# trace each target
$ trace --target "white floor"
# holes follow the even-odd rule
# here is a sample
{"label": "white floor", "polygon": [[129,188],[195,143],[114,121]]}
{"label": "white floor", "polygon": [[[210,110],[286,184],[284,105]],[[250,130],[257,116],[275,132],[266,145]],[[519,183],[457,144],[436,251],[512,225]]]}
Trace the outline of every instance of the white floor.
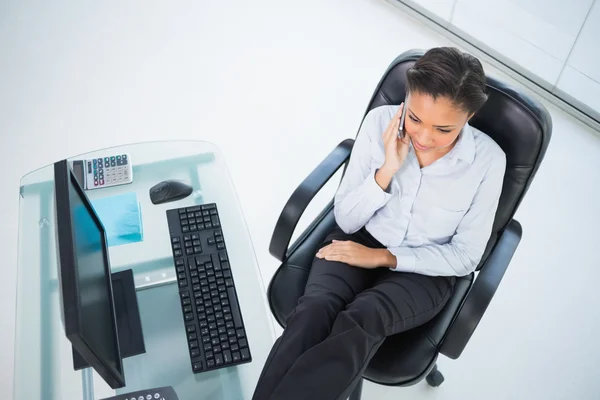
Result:
{"label": "white floor", "polygon": [[[214,2],[85,2],[64,1],[56,2],[4,2],[0,7],[0,160],[2,189],[0,205],[2,256],[0,302],[0,382],[4,397],[11,399],[19,178],[29,171],[62,158],[108,146],[159,139],[200,139],[215,142],[224,152],[247,219],[266,284],[278,265],[268,252],[269,239],[280,209],[296,186],[340,140],[354,136],[375,84],[393,57],[408,49],[447,45],[452,43],[383,0],[305,0],[298,2],[267,0]],[[517,215],[524,227],[524,238],[495,298],[461,359],[454,361],[442,358],[439,363],[447,381],[435,390],[422,383],[410,388],[391,388],[366,384],[364,399],[597,399],[600,391],[600,340],[599,312],[600,253],[594,248],[600,220],[600,136],[551,105],[555,133],[542,167]]]}

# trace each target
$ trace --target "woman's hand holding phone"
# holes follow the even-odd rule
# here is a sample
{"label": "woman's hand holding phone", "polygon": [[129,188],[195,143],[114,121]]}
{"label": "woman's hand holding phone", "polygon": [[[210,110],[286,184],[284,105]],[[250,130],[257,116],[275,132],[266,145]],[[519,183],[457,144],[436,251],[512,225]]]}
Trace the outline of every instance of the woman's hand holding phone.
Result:
{"label": "woman's hand holding phone", "polygon": [[408,135],[404,135],[402,139],[397,135],[400,128],[400,122],[405,103],[401,103],[397,113],[391,120],[383,134],[383,142],[385,150],[385,159],[384,163],[377,173],[375,178],[380,187],[384,190],[386,190],[393,176],[400,168],[406,159],[408,152],[410,139]]}

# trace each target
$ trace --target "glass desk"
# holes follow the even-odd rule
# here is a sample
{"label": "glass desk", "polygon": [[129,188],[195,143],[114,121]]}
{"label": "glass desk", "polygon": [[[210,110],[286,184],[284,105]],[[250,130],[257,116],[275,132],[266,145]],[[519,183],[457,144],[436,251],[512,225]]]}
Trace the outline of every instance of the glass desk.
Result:
{"label": "glass desk", "polygon": [[[103,197],[135,192],[141,208],[144,241],[109,247],[112,271],[133,269],[146,349],[146,353],[124,359],[125,388],[112,390],[92,368],[74,371],[71,344],[65,337],[59,305],[55,233],[53,164],[32,172],[22,179],[20,191],[18,268],[15,351],[14,398],[30,400],[79,399],[92,400],[159,386],[173,386],[180,399],[250,399],[275,337],[265,293],[249,233],[222,155],[214,145],[204,142],[175,141],[135,144],[96,151],[69,159],[86,159],[129,153],[133,167],[133,184],[85,191],[91,200]],[[192,372],[168,230],[166,210],[212,202],[217,203],[223,232],[253,360],[249,363],[198,374]],[[192,184],[194,191],[185,199],[160,205],[152,205],[148,193],[153,185],[167,179],[180,179]]]}

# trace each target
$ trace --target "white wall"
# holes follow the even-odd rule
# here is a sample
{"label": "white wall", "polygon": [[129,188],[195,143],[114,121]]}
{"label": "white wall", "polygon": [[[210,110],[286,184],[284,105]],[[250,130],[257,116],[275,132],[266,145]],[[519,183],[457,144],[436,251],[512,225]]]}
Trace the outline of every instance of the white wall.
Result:
{"label": "white wall", "polygon": [[557,84],[557,87],[572,96],[580,100],[594,109],[600,111],[600,2],[596,0],[581,31],[568,60],[564,70]]}

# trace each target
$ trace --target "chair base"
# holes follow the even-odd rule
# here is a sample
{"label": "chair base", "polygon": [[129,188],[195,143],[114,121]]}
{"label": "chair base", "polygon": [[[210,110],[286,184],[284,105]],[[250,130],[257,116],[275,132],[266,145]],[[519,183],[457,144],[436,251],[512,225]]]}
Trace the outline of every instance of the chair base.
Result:
{"label": "chair base", "polygon": [[429,374],[427,375],[426,380],[429,385],[433,387],[437,387],[441,385],[444,381],[444,377],[438,369],[436,364]]}

